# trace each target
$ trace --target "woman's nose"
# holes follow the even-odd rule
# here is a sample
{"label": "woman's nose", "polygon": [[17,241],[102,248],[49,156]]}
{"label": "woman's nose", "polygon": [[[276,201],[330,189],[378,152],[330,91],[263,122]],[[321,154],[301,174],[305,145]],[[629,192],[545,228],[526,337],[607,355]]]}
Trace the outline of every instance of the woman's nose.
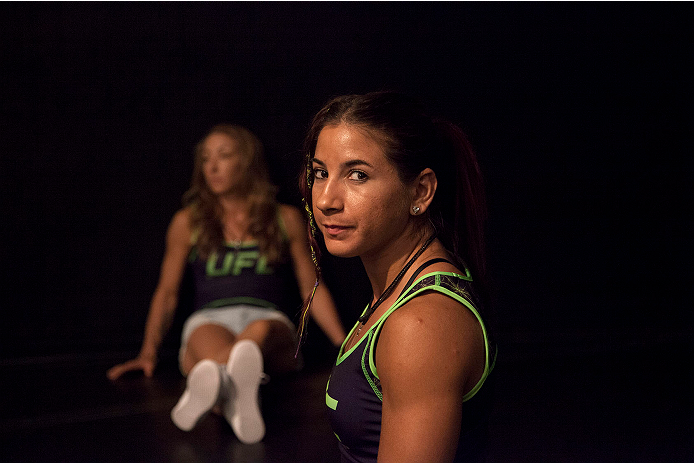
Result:
{"label": "woman's nose", "polygon": [[328,180],[319,184],[314,184],[313,189],[313,204],[324,214],[334,213],[341,210],[343,206],[342,196],[339,184],[332,180]]}

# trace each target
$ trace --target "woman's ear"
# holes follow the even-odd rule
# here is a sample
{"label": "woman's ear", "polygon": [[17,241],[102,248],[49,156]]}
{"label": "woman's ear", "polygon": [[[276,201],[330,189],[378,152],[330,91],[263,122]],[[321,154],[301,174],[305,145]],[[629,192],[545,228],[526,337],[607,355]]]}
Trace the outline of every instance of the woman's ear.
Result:
{"label": "woman's ear", "polygon": [[410,210],[413,215],[418,215],[424,213],[428,208],[433,200],[437,187],[437,180],[435,172],[429,168],[425,168],[416,178],[413,183],[413,193]]}

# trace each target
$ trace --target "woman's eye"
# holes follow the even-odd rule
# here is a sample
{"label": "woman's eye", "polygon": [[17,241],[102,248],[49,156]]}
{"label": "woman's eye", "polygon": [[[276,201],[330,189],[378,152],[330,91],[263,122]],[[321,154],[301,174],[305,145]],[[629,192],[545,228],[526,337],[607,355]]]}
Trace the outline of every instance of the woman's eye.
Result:
{"label": "woman's eye", "polygon": [[350,179],[360,181],[364,181],[368,178],[367,174],[361,171],[355,171],[357,170],[350,172],[349,177]]}
{"label": "woman's eye", "polygon": [[325,170],[317,168],[314,168],[313,170],[313,174],[315,179],[322,179],[327,178],[327,173]]}

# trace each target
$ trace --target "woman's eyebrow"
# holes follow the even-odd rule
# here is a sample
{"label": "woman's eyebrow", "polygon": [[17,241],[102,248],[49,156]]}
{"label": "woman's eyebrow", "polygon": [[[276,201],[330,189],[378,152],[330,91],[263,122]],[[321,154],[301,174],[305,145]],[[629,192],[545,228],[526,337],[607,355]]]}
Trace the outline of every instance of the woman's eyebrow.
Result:
{"label": "woman's eyebrow", "polygon": [[369,167],[373,166],[367,162],[363,160],[358,159],[354,159],[346,162],[344,164],[345,167],[352,167],[360,165],[364,165]]}
{"label": "woman's eyebrow", "polygon": [[[342,165],[343,167],[348,168],[354,167],[360,165],[364,165],[369,167],[373,167],[372,165],[367,162],[363,160],[358,159],[354,159],[344,162]],[[314,157],[313,159],[312,157],[312,163],[320,165],[321,167],[325,167],[325,163],[322,161]]]}

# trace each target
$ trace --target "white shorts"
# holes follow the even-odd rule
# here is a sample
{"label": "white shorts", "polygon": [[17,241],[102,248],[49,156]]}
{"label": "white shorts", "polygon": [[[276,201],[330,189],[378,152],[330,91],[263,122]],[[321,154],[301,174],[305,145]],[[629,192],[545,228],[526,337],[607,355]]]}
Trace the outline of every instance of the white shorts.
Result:
{"label": "white shorts", "polygon": [[182,330],[181,341],[181,346],[179,352],[179,364],[181,363],[187,346],[187,341],[194,330],[200,326],[207,324],[212,324],[224,327],[235,335],[239,334],[245,330],[247,326],[256,321],[261,320],[277,320],[285,323],[291,332],[296,334],[296,327],[284,313],[276,309],[266,308],[250,305],[233,305],[228,307],[200,309],[191,314],[185,322]]}

